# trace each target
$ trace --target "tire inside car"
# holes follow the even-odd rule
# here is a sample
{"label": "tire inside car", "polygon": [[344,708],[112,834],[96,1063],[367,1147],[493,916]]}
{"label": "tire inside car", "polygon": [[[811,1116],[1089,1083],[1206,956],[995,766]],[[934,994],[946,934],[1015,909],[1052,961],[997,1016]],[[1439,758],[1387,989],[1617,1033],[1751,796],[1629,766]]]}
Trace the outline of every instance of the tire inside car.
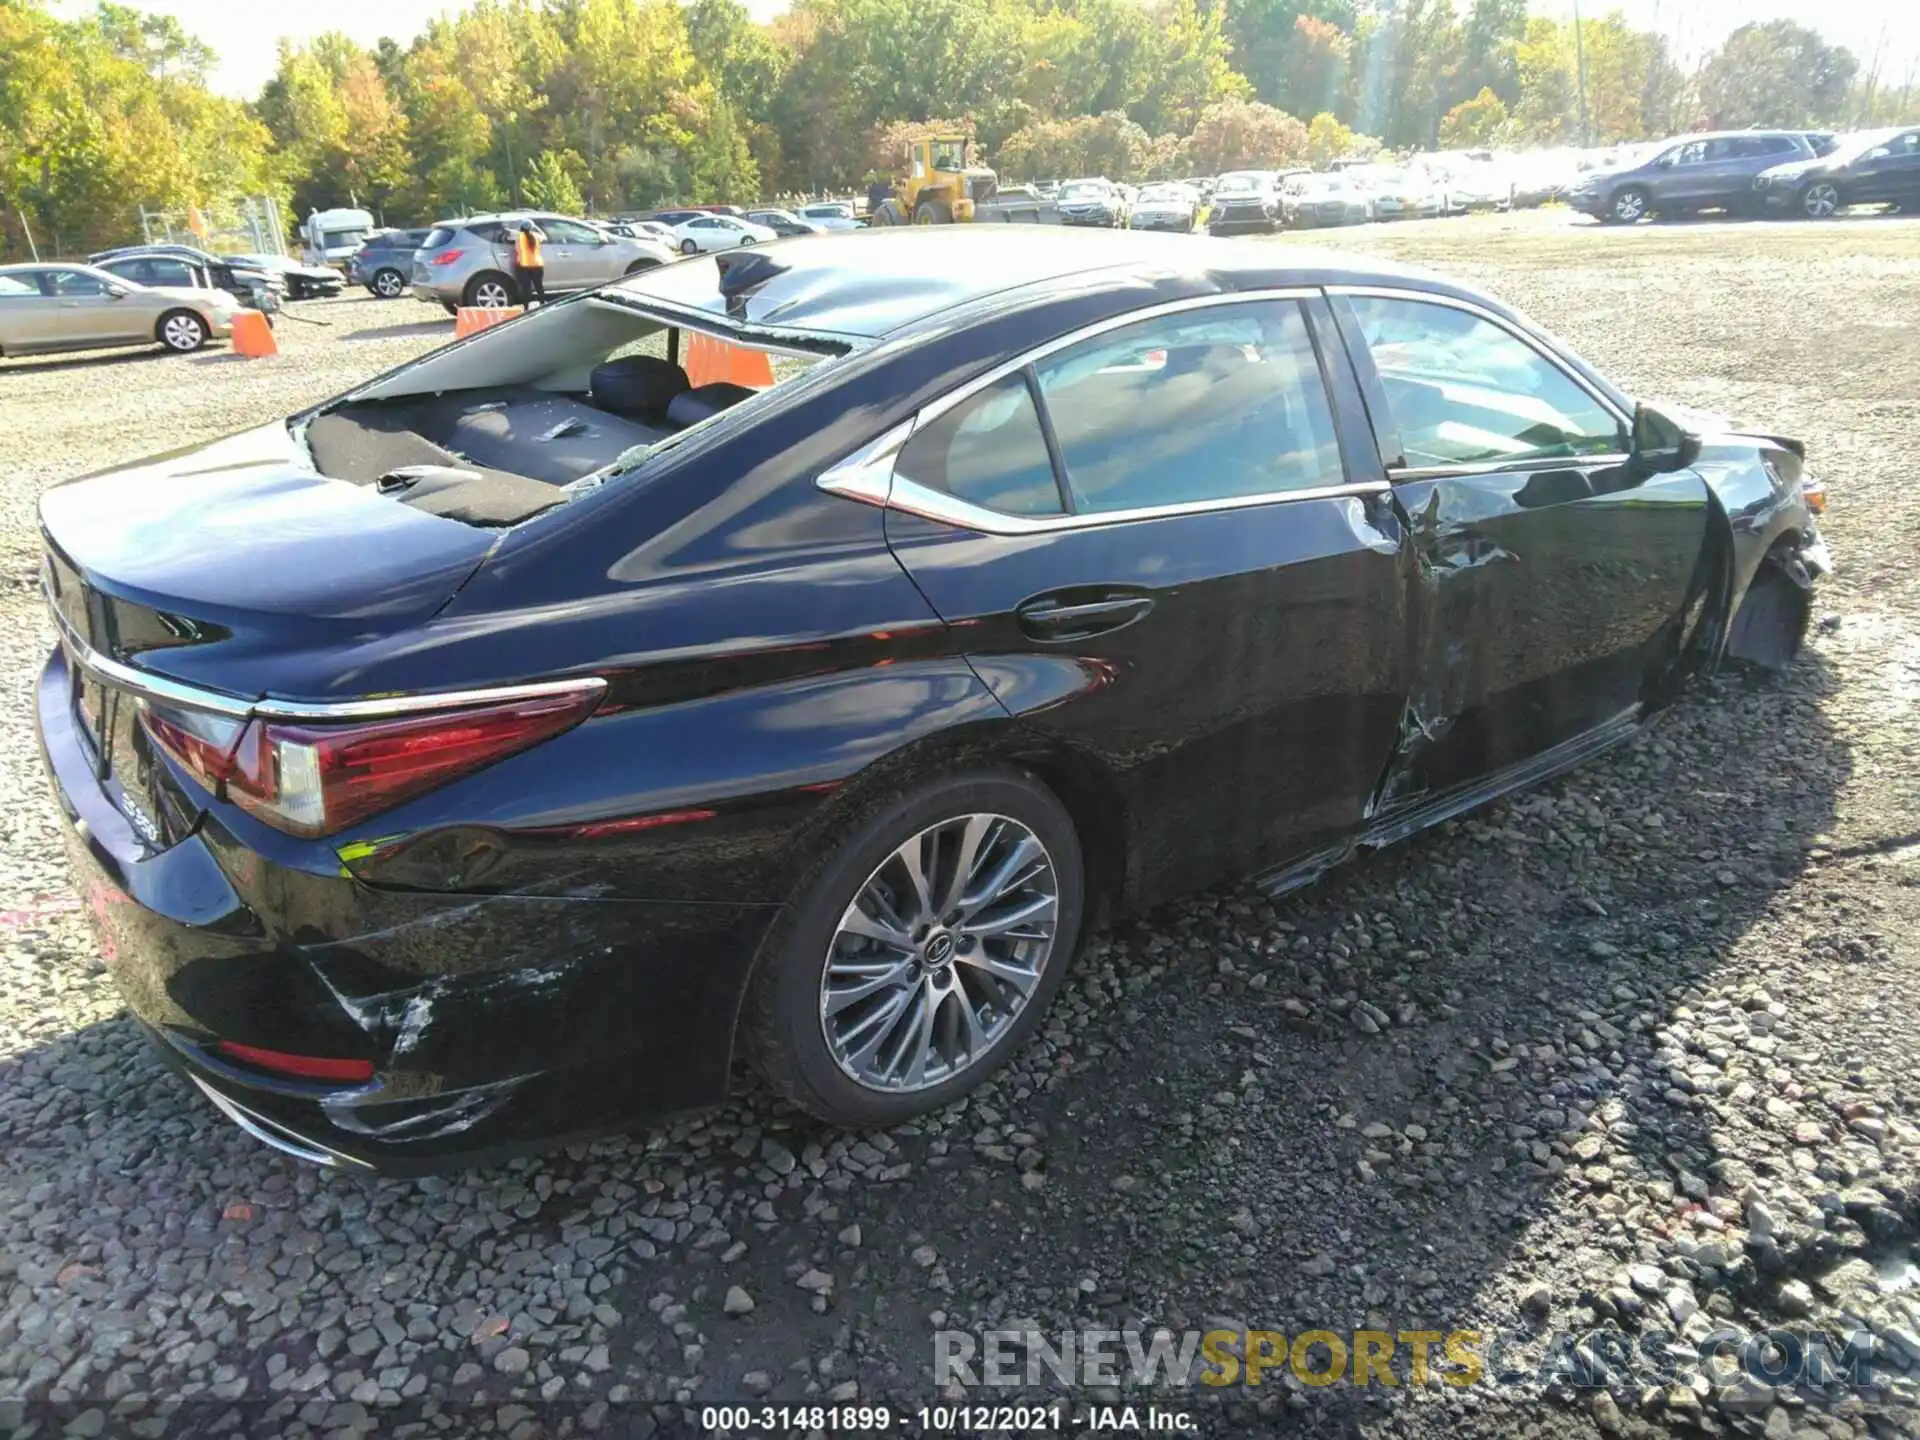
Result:
{"label": "tire inside car", "polygon": [[852,1127],[883,1126],[940,1107],[970,1091],[1020,1047],[1044,1014],[1076,954],[1085,909],[1082,851],[1071,818],[1055,796],[1030,775],[1006,769],[960,773],[924,784],[869,814],[809,883],[786,928],[758,964],[742,1024],[745,1047],[768,1082],[790,1102],[825,1122]]}

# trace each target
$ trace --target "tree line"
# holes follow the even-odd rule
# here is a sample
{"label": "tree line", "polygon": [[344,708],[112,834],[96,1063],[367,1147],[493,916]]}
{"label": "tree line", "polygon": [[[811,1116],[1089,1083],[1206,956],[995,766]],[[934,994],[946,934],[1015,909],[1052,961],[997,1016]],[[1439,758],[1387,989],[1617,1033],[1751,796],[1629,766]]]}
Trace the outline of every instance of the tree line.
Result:
{"label": "tree line", "polygon": [[214,52],[172,20],[108,2],[83,19],[59,21],[34,0],[0,1],[0,190],[9,260],[30,224],[43,247],[69,252],[137,235],[136,206],[178,210],[244,194],[268,194],[293,212],[353,204],[396,224],[515,204],[599,212],[850,188],[898,168],[904,140],[929,128],[966,128],[1007,179],[1093,174],[1133,180],[1313,161],[1376,150],[1620,143],[1702,127],[1869,125],[1920,120],[1920,88],[1910,61],[1898,75],[1788,20],[1743,25],[1689,74],[1661,38],[1614,13],[1573,23],[1530,13],[1526,0],[796,0],[770,23],[756,24],[739,0],[479,0],[403,44],[387,38],[368,50],[339,33],[280,49],[276,71],[256,99],[238,103],[208,90]]}

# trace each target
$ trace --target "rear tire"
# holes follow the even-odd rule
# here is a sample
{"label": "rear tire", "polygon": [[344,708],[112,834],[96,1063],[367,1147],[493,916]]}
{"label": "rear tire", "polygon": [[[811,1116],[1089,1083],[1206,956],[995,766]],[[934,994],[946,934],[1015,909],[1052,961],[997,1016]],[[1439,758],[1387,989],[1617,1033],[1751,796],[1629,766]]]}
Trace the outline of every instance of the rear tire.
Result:
{"label": "rear tire", "polygon": [[518,303],[520,299],[515,281],[500,272],[483,272],[469,280],[463,292],[463,305],[474,308],[506,308]]}
{"label": "rear tire", "polygon": [[[971,1091],[1017,1052],[1039,1023],[1075,956],[1084,912],[1084,867],[1072,821],[1056,797],[1029,776],[1012,770],[976,770],[931,780],[868,811],[837,852],[814,873],[774,949],[763,955],[750,986],[743,1018],[744,1047],[775,1090],[818,1119],[849,1128],[883,1127],[940,1107]],[[846,928],[850,917],[871,927],[882,896],[908,945],[894,946]],[[922,911],[908,885],[901,853],[921,855],[933,905]],[[951,885],[970,827],[979,842],[969,884]],[[1035,917],[990,936],[976,930],[1030,908]],[[990,881],[1004,867],[1025,881],[995,887]],[[1052,927],[1045,941],[1012,934]],[[863,992],[847,1002],[848,987]]]}
{"label": "rear tire", "polygon": [[405,292],[407,281],[397,270],[387,267],[379,270],[375,274],[370,288],[375,295],[383,299],[397,299]]}
{"label": "rear tire", "polygon": [[203,318],[190,310],[176,310],[164,313],[156,324],[155,339],[173,353],[182,354],[192,353],[204,347],[210,336],[209,327]]}

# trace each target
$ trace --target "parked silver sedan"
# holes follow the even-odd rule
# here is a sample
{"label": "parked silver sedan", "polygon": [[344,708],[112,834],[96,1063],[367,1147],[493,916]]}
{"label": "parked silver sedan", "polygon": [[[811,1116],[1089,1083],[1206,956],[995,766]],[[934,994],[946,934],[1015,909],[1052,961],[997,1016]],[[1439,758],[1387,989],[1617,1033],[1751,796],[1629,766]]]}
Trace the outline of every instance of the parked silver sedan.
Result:
{"label": "parked silver sedan", "polygon": [[550,295],[584,289],[674,260],[674,252],[655,240],[607,234],[587,222],[542,212],[517,211],[439,222],[428,235],[412,259],[412,289],[417,298],[441,304],[450,312],[461,306],[499,308],[519,303],[520,297],[513,276],[513,235],[521,222],[531,220],[543,234],[544,288]]}
{"label": "parked silver sedan", "polygon": [[90,266],[58,263],[31,263],[0,266],[0,355],[11,356],[155,343],[179,354],[199,350],[209,339],[230,337],[238,302],[224,290],[141,285]]}

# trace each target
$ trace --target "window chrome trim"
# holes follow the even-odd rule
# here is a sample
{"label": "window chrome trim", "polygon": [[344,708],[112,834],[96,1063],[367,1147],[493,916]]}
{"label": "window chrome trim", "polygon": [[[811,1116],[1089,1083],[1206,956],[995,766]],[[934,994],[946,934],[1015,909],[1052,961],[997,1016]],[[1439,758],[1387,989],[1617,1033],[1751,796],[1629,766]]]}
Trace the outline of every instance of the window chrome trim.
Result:
{"label": "window chrome trim", "polygon": [[977,506],[903,477],[894,476],[887,508],[979,533],[1014,537],[1067,532],[1174,517],[1257,507],[1283,501],[1302,501],[1386,494],[1393,488],[1387,480],[1267,492],[1122,510],[1036,516],[1011,515]]}
{"label": "window chrome trim", "polygon": [[57,611],[52,612],[68,660],[98,682],[149,700],[242,720],[260,718],[325,722],[386,718],[453,709],[607,690],[606,678],[595,676],[466,690],[416,693],[346,701],[310,702],[265,698],[250,700],[176,681],[104,657],[85,643]]}
{"label": "window chrome trim", "polygon": [[[1120,328],[1174,314],[1234,305],[1321,298],[1322,286],[1297,286],[1188,297],[1108,317],[1035,347],[997,365],[923,406],[915,415],[822,472],[814,483],[823,491],[971,531],[998,536],[1025,536],[1087,529],[1185,515],[1249,508],[1278,502],[1378,495],[1392,490],[1388,481],[1371,481],[1264,492],[1124,510],[1020,516],[978,506],[894,473],[899,453],[917,431],[989,387],[1059,351]],[[1327,394],[1330,414],[1336,402]]]}
{"label": "window chrome trim", "polygon": [[1612,452],[1603,454],[1554,457],[1535,457],[1503,461],[1491,461],[1454,465],[1397,468],[1389,471],[1395,483],[1409,483],[1424,480],[1488,474],[1516,474],[1625,464],[1633,457],[1625,453]]}
{"label": "window chrome trim", "polygon": [[[1516,326],[1515,322],[1479,304],[1449,295],[1406,287],[1350,284],[1329,284],[1323,288],[1328,295],[1375,298],[1439,305],[1467,313],[1494,325],[1525,345],[1587,394],[1618,420],[1626,433],[1631,431],[1631,417],[1610,397],[1564,363],[1563,359],[1543,346],[1539,338]],[[1485,468],[1476,465],[1465,469]]]}

